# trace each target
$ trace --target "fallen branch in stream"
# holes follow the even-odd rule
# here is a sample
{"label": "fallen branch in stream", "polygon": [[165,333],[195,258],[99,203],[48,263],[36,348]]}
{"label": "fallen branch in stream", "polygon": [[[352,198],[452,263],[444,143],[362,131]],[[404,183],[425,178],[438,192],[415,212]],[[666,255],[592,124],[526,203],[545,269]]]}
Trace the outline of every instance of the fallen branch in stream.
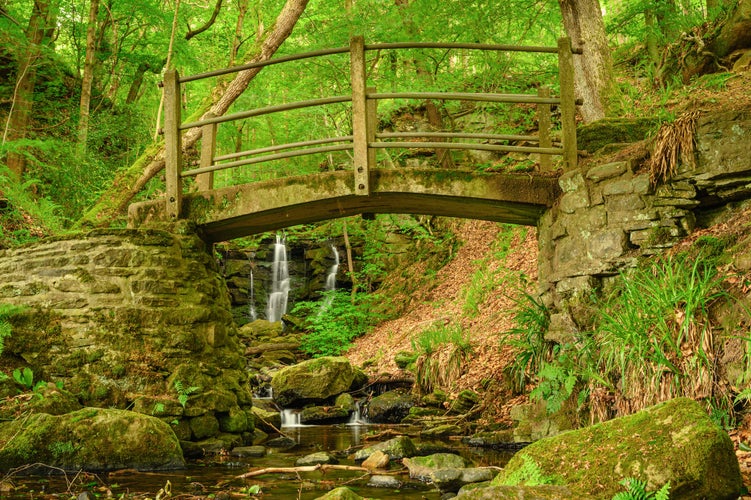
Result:
{"label": "fallen branch in stream", "polygon": [[248,472],[235,477],[235,479],[243,479],[267,474],[278,473],[290,473],[311,472],[320,471],[324,473],[330,470],[338,470],[355,471],[370,472],[368,468],[356,466],[331,464],[317,464],[319,465],[288,467],[271,467]]}

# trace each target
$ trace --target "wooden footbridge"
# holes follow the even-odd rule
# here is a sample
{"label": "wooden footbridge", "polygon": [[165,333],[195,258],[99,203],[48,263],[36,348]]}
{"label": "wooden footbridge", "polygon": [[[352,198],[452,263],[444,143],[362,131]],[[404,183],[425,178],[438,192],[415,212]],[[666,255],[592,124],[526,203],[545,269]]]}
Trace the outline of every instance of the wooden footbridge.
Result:
{"label": "wooden footbridge", "polygon": [[[573,51],[569,38],[560,39],[557,47],[539,47],[452,43],[395,43],[365,44],[362,37],[354,37],[348,47],[309,52],[182,78],[173,69],[165,74],[165,127],[166,192],[163,198],[132,204],[129,211],[129,224],[135,227],[147,221],[187,219],[196,223],[207,242],[215,242],[290,226],[357,214],[392,213],[427,214],[481,219],[534,226],[542,213],[554,203],[559,193],[557,176],[551,172],[551,156],[562,156],[564,169],[575,167],[577,161],[573,72]],[[522,52],[553,54],[558,56],[560,97],[552,97],[545,86],[535,95],[521,94],[416,92],[380,93],[367,85],[366,51],[416,48]],[[351,94],[278,105],[183,123],[181,117],[182,83],[268,65],[347,52],[350,56]],[[384,99],[450,100],[532,104],[537,107],[538,135],[521,135],[445,132],[382,133],[377,131],[377,102]],[[237,153],[216,155],[217,127],[221,124],[257,116],[332,103],[351,103],[352,135],[262,147]],[[376,161],[376,151],[381,148],[416,148],[426,148],[487,150],[539,154],[540,172],[518,174],[490,173],[437,168],[380,168]],[[351,170],[334,171],[217,188],[213,184],[213,172],[263,162],[334,151],[351,151],[353,166]],[[197,168],[183,169],[182,131],[197,127],[202,129],[200,163]],[[554,142],[551,137],[551,108],[554,104],[560,109],[561,129],[560,138]],[[182,192],[185,178],[196,178],[191,193]]]}

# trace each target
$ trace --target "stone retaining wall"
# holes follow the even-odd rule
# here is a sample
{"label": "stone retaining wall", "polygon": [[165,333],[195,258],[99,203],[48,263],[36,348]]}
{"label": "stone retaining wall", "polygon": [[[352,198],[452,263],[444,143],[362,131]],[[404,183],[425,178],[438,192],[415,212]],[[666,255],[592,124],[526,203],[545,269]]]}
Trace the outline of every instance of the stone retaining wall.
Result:
{"label": "stone retaining wall", "polygon": [[705,115],[698,120],[696,131],[696,166],[680,165],[670,182],[656,186],[651,185],[648,172],[631,160],[583,167],[566,173],[559,181],[563,194],[556,206],[545,214],[538,225],[539,247],[539,286],[544,301],[553,311],[549,336],[553,340],[561,339],[580,328],[586,319],[579,316],[579,304],[595,291],[606,289],[621,270],[634,266],[639,258],[654,254],[672,246],[694,229],[698,220],[707,221],[720,207],[751,198],[751,111]]}
{"label": "stone retaining wall", "polygon": [[[28,306],[26,312],[11,318],[13,333],[6,341],[0,363],[7,374],[15,368],[31,367],[35,379],[61,383],[88,406],[128,408],[180,422],[174,428],[182,440],[210,438],[224,432],[238,435],[252,430],[251,400],[244,360],[231,315],[227,289],[202,241],[192,233],[179,235],[157,230],[107,229],[0,251],[0,302]],[[180,404],[181,395],[190,397],[185,405]]]}

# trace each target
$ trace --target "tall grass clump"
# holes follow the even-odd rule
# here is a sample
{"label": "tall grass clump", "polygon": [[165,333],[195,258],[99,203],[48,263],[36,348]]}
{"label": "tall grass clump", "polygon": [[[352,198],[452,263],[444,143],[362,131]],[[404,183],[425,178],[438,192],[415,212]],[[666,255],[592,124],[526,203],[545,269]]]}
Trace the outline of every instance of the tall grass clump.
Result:
{"label": "tall grass clump", "polygon": [[516,353],[513,362],[507,370],[514,383],[516,390],[522,391],[526,385],[544,365],[546,361],[551,361],[555,344],[545,339],[545,335],[548,329],[550,321],[549,311],[546,306],[531,295],[525,292],[516,301],[516,309],[513,328],[501,334],[501,345],[510,345]]}
{"label": "tall grass clump", "polygon": [[618,387],[615,403],[618,414],[628,414],[655,403],[680,396],[713,401],[717,400],[715,362],[718,354],[715,345],[709,311],[711,305],[721,298],[729,298],[715,267],[708,264],[702,254],[695,258],[683,254],[661,258],[622,276],[622,285],[619,291],[601,308],[595,336],[600,352],[599,360],[602,369]]}
{"label": "tall grass clump", "polygon": [[412,348],[418,355],[415,362],[416,386],[421,393],[430,393],[436,388],[451,388],[460,377],[465,363],[472,351],[468,332],[464,332],[461,325],[453,323],[446,324],[440,323],[435,323],[412,339]]}

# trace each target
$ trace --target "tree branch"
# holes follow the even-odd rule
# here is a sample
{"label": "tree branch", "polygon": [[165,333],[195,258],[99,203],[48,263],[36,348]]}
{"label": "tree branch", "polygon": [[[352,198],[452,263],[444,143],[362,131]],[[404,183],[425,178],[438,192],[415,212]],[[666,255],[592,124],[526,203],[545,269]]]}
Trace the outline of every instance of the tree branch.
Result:
{"label": "tree branch", "polygon": [[200,27],[195,30],[191,30],[189,25],[188,27],[189,31],[185,34],[185,40],[187,41],[210,28],[215,22],[221,9],[222,4],[222,0],[217,0],[214,9],[210,18],[204,25]]}

